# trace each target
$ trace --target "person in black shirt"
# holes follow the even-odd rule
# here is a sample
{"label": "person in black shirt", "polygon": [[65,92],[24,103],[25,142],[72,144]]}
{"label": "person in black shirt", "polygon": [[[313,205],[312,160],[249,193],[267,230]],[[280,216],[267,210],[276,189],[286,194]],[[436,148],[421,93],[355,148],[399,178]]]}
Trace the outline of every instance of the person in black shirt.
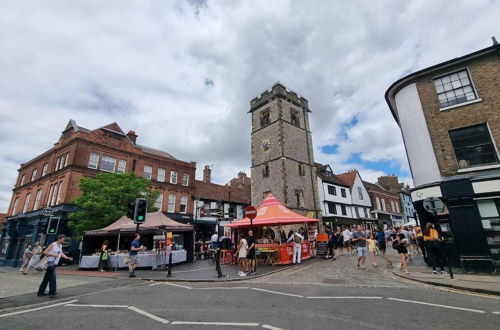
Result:
{"label": "person in black shirt", "polygon": [[248,237],[246,238],[248,245],[248,251],[247,258],[249,262],[250,274],[254,274],[256,271],[256,256],[255,247],[256,241],[253,235],[253,232],[250,230],[248,233]]}

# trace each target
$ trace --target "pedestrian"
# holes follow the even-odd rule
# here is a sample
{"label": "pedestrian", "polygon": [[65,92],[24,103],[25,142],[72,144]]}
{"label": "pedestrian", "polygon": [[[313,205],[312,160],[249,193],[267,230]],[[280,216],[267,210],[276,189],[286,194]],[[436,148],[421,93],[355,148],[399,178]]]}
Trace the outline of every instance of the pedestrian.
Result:
{"label": "pedestrian", "polygon": [[377,247],[378,244],[373,234],[372,233],[366,241],[367,248],[371,258],[371,262],[374,267],[377,267],[376,259],[376,255]]}
{"label": "pedestrian", "polygon": [[356,245],[358,254],[357,265],[358,270],[360,267],[365,270],[366,266],[365,265],[367,253],[366,242],[366,235],[361,226],[357,224],[356,228],[356,232],[354,232],[352,238],[352,242]]}
{"label": "pedestrian", "polygon": [[443,257],[441,252],[439,232],[435,228],[435,224],[428,222],[423,233],[424,244],[427,254],[430,258],[430,262],[433,270],[433,274],[437,274],[436,267],[440,267],[441,274],[447,274],[444,270],[443,261]]}
{"label": "pedestrian", "polygon": [[346,249],[347,253],[346,251],[347,256],[351,256],[352,249],[351,248],[351,239],[352,235],[350,230],[346,227],[345,226],[343,232],[342,230],[343,242],[343,247]]}
{"label": "pedestrian", "polygon": [[98,266],[98,270],[101,272],[108,271],[109,269],[109,255],[110,249],[108,249],[108,240],[105,240],[101,246],[99,263]]}
{"label": "pedestrian", "polygon": [[53,298],[57,295],[56,280],[56,268],[58,264],[61,257],[72,262],[73,258],[66,256],[62,250],[62,244],[65,239],[65,235],[57,235],[57,240],[49,245],[44,252],[47,258],[47,268],[43,279],[39,287],[37,295],[42,296],[48,295],[45,292],[47,285],[49,285],[49,298]]}
{"label": "pedestrian", "polygon": [[24,251],[23,253],[22,264],[20,269],[19,270],[19,271],[24,273],[26,269],[33,254],[31,245],[28,245]]}
{"label": "pedestrian", "polygon": [[335,231],[329,231],[329,236],[327,244],[327,254],[326,259],[331,258],[335,261],[336,259],[335,251],[337,248],[338,237],[338,233]]}
{"label": "pedestrian", "polygon": [[393,241],[393,246],[397,251],[401,258],[400,271],[403,272],[403,270],[406,274],[410,274],[409,273],[407,265],[407,261],[408,249],[407,251],[408,240],[402,231],[404,229],[400,228]]}
{"label": "pedestrian", "polygon": [[38,241],[34,243],[34,247],[32,251],[32,256],[30,259],[28,264],[23,273],[24,275],[28,275],[29,268],[33,268],[37,269],[40,265],[40,261],[42,253],[43,253],[43,249],[40,245],[40,241]]}
{"label": "pedestrian", "polygon": [[376,239],[379,250],[382,254],[383,258],[385,258],[386,248],[386,239],[384,231],[382,227],[379,227],[377,232],[375,234],[375,239]]}
{"label": "pedestrian", "polygon": [[240,271],[238,272],[238,276],[243,277],[245,277],[248,271],[246,259],[247,257],[248,243],[245,237],[244,233],[240,233],[240,239],[238,247],[237,246],[238,263]]}
{"label": "pedestrian", "polygon": [[137,256],[139,251],[144,251],[145,247],[139,244],[140,237],[140,233],[136,233],[134,236],[134,240],[132,241],[131,246],[129,252],[129,261],[128,265],[129,271],[129,277],[133,278],[136,277],[135,272],[138,263],[137,258]]}
{"label": "pedestrian", "polygon": [[253,231],[251,229],[248,233],[248,237],[246,238],[248,246],[247,260],[248,264],[249,262],[250,274],[255,274],[256,270],[256,253],[255,244],[257,243],[253,235]]}
{"label": "pedestrian", "polygon": [[302,235],[297,232],[292,231],[291,229],[291,235],[288,240],[287,242],[289,242],[293,240],[294,245],[292,263],[295,264],[300,264],[301,262],[301,245],[304,239]]}

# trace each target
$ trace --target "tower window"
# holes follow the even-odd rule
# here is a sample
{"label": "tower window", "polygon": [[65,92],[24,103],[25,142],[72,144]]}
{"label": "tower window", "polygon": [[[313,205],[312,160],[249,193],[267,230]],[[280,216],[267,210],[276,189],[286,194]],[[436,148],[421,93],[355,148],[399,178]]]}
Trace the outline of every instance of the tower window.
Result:
{"label": "tower window", "polygon": [[304,200],[304,195],[302,190],[295,190],[295,193],[297,205],[298,208],[304,208],[305,205]]}
{"label": "tower window", "polygon": [[260,115],[260,123],[261,127],[262,127],[266,126],[270,124],[270,110],[264,110]]}
{"label": "tower window", "polygon": [[305,164],[299,164],[299,176],[305,176]]}
{"label": "tower window", "polygon": [[291,109],[291,123],[296,126],[299,127],[300,127],[299,115],[298,111]]}
{"label": "tower window", "polygon": [[263,177],[269,177],[269,165],[267,163],[262,165],[262,173]]}

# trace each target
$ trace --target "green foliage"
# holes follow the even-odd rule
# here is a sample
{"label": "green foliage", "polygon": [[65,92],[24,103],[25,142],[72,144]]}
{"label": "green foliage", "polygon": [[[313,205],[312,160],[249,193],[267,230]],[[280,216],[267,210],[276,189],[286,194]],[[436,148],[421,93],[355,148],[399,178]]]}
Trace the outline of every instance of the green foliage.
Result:
{"label": "green foliage", "polygon": [[109,225],[127,213],[128,203],[137,198],[148,198],[148,212],[153,212],[159,210],[153,206],[155,201],[158,197],[160,192],[151,188],[151,182],[146,179],[138,177],[132,173],[100,173],[95,178],[85,177],[80,180],[79,188],[82,194],[73,202],[79,211],[70,214],[70,227],[75,230],[81,235],[86,230],[100,229]]}

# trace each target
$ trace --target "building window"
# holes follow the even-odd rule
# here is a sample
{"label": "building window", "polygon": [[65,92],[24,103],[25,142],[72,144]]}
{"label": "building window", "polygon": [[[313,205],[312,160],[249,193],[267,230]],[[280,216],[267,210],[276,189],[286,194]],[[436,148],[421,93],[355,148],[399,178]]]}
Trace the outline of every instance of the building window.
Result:
{"label": "building window", "polygon": [[61,202],[62,188],[63,182],[60,182],[58,188],[57,198],[55,204],[55,205],[59,205]]}
{"label": "building window", "polygon": [[17,196],[14,202],[14,205],[12,211],[12,215],[16,215],[17,213],[17,208],[19,200],[19,196],[18,198]]}
{"label": "building window", "polygon": [[64,167],[66,155],[64,153],[60,158],[59,169],[62,169]]}
{"label": "building window", "polygon": [[346,206],[342,204],[341,205],[341,209],[342,215],[347,215]]}
{"label": "building window", "polygon": [[359,208],[357,207],[353,207],[355,211],[356,217],[359,218]]}
{"label": "building window", "polygon": [[109,172],[113,172],[115,171],[116,159],[112,157],[103,155],[101,159],[101,164],[100,169],[103,171]]}
{"label": "building window", "polygon": [[116,173],[125,173],[126,169],[126,160],[119,160],[118,163],[116,170]]}
{"label": "building window", "polygon": [[24,206],[22,212],[22,213],[26,213],[28,210],[31,194],[32,193],[27,193],[25,200]]}
{"label": "building window", "polygon": [[260,123],[261,127],[264,127],[270,124],[270,110],[265,110],[261,112],[260,117]]}
{"label": "building window", "polygon": [[163,194],[164,193],[160,192],[158,197],[155,201],[154,207],[155,207],[159,210],[157,211],[162,211],[163,195]]}
{"label": "building window", "polygon": [[381,200],[382,206],[382,210],[386,211],[387,210],[386,205],[385,199],[382,198]]}
{"label": "building window", "polygon": [[48,163],[45,163],[43,166],[42,173],[41,177],[42,175],[42,177],[46,175],[47,173],[48,167]]}
{"label": "building window", "polygon": [[58,157],[56,160],[56,164],[54,170],[55,171],[57,171],[58,170],[60,165],[61,157]]}
{"label": "building window", "polygon": [[35,168],[32,173],[31,181],[34,181],[36,179],[37,173],[37,169]]}
{"label": "building window", "polygon": [[143,173],[143,177],[147,179],[151,180],[152,172],[152,167],[147,165],[145,165],[144,168]]}
{"label": "building window", "polygon": [[175,212],[175,208],[176,196],[175,194],[170,194],[168,200],[168,212],[172,213]]}
{"label": "building window", "polygon": [[66,167],[68,165],[69,153],[66,153],[65,158],[64,167]]}
{"label": "building window", "polygon": [[395,212],[395,204],[393,200],[390,201],[391,207],[391,211],[394,212]]}
{"label": "building window", "polygon": [[331,195],[336,195],[336,187],[334,186],[328,185],[328,193]]}
{"label": "building window", "polygon": [[399,204],[397,201],[395,204],[396,208],[396,212],[399,213],[400,213],[400,209]]}
{"label": "building window", "polygon": [[54,188],[54,184],[51,184],[49,190],[47,197],[47,201],[45,205],[49,205],[50,207],[51,203],[51,200]]}
{"label": "building window", "polygon": [[189,186],[189,174],[183,174],[182,181],[182,185],[185,186]]}
{"label": "building window", "polygon": [[96,169],[98,168],[99,158],[99,154],[94,152],[90,154],[88,166],[89,168]]}
{"label": "building window", "polygon": [[341,189],[341,196],[345,198],[346,198],[346,189],[342,188]]}
{"label": "building window", "polygon": [[269,165],[267,163],[262,165],[262,176],[265,177],[269,177]]}
{"label": "building window", "polygon": [[23,174],[21,178],[20,185],[21,186],[25,184],[25,175]]}
{"label": "building window", "polygon": [[379,197],[376,197],[376,205],[378,210],[381,210],[381,205]]}
{"label": "building window", "polygon": [[292,125],[294,125],[298,127],[300,127],[299,115],[298,111],[291,109],[291,121]]}
{"label": "building window", "polygon": [[186,213],[187,209],[187,202],[188,198],[186,196],[182,196],[180,202],[180,211],[178,212],[182,213]]}
{"label": "building window", "polygon": [[300,164],[298,165],[299,169],[299,176],[305,176],[305,164]]}
{"label": "building window", "polygon": [[297,205],[298,208],[303,208],[305,206],[304,199],[304,195],[302,190],[295,190],[295,193]]}
{"label": "building window", "polygon": [[463,70],[434,79],[434,83],[441,108],[442,108],[478,99],[467,70]]}
{"label": "building window", "polygon": [[166,170],[162,168],[159,168],[157,174],[157,181],[161,182],[165,182],[165,180]]}
{"label": "building window", "polygon": [[332,203],[328,203],[328,209],[329,213],[333,214],[337,214],[336,205],[337,204]]}
{"label": "building window", "polygon": [[362,189],[361,187],[357,187],[359,198],[361,200],[363,200],[363,194]]}
{"label": "building window", "polygon": [[466,168],[472,166],[491,164],[498,163],[498,157],[486,123],[458,129],[450,130],[449,133],[454,150],[455,155],[459,168]]}
{"label": "building window", "polygon": [[35,200],[34,206],[33,210],[35,210],[39,209],[41,199],[41,195],[42,191],[40,188],[38,191],[37,189]]}
{"label": "building window", "polygon": [[368,209],[363,209],[365,218],[369,218],[368,211]]}
{"label": "building window", "polygon": [[177,184],[177,172],[175,171],[171,171],[170,179],[170,183],[173,184]]}

